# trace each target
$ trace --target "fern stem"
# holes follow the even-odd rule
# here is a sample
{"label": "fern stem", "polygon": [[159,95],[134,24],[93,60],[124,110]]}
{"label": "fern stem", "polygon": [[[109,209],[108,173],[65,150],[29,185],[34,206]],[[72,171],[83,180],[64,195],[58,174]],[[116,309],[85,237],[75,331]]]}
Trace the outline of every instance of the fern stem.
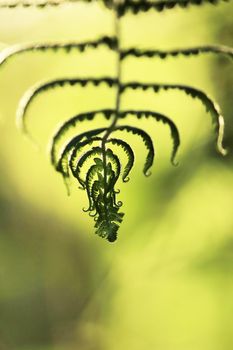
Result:
{"label": "fern stem", "polygon": [[117,121],[119,117],[120,105],[120,99],[121,91],[120,87],[121,77],[121,58],[120,41],[121,37],[120,28],[120,20],[118,14],[117,7],[118,5],[116,0],[114,13],[115,15],[114,19],[115,31],[115,35],[117,39],[116,47],[117,59],[116,67],[117,71],[116,70],[117,76],[117,87],[116,98],[115,111],[115,115],[111,124],[103,137],[102,142],[103,161],[104,179],[104,197],[103,195],[106,218],[108,217],[108,212],[106,203],[107,203],[106,197],[107,195],[107,166],[106,147],[106,143],[110,134],[114,131]]}
{"label": "fern stem", "polygon": [[118,117],[119,119],[120,103],[120,99],[121,91],[120,87],[121,83],[121,76],[122,72],[121,65],[121,51],[120,47],[121,37],[120,24],[120,20],[118,16],[116,10],[115,15],[115,35],[117,39],[116,49],[117,57],[117,88],[116,99],[115,112],[115,116],[113,119],[112,124],[111,124],[103,138],[103,143],[106,143],[107,139],[110,134],[114,129],[117,123]]}

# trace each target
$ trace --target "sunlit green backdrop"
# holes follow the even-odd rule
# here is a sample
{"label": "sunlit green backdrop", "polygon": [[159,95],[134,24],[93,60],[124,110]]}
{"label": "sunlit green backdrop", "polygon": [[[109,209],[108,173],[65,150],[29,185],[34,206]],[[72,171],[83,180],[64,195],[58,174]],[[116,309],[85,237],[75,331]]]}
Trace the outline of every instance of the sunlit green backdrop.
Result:
{"label": "sunlit green backdrop", "polygon": [[[167,126],[143,120],[136,122],[152,134],[155,141],[156,157],[152,176],[146,179],[141,172],[145,155],[143,145],[130,139],[137,152],[137,160],[129,183],[121,185],[119,199],[123,201],[126,214],[116,243],[111,244],[94,235],[93,222],[81,209],[87,206],[86,196],[73,182],[71,197],[67,197],[62,179],[50,166],[47,149],[49,139],[60,122],[81,111],[113,106],[115,91],[107,88],[68,88],[43,94],[35,100],[29,111],[28,125],[31,133],[41,146],[39,151],[16,129],[15,114],[20,97],[27,89],[39,81],[61,77],[115,75],[115,55],[104,48],[81,55],[74,50],[71,54],[37,53],[25,54],[11,60],[0,72],[0,350],[11,350],[229,350],[233,349],[233,189],[232,68],[230,60],[209,55],[191,58],[171,58],[161,61],[157,59],[126,59],[123,68],[123,79],[147,82],[165,82],[189,84],[207,91],[219,102],[226,117],[228,156],[224,159],[216,153],[211,119],[199,102],[174,91],[156,96],[151,93],[129,93],[122,99],[122,108],[151,108],[169,115],[179,126],[182,141],[179,156],[179,167],[173,168],[169,161],[172,144]],[[162,14],[153,12],[136,16],[128,15],[122,19],[122,46],[166,49],[212,43],[233,44],[232,4],[223,4],[218,7],[213,6],[167,11]],[[15,43],[25,42],[86,40],[113,34],[113,16],[109,11],[98,5],[79,4],[44,10],[22,9],[0,11],[0,49]],[[96,124],[104,123],[103,119],[97,119]]]}

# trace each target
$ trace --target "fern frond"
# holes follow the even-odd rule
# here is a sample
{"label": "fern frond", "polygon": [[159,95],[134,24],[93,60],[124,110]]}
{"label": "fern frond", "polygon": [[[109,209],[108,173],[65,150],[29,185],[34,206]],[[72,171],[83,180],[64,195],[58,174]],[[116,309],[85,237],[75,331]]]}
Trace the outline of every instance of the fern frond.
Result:
{"label": "fern frond", "polygon": [[136,110],[128,110],[126,111],[122,111],[119,115],[120,118],[124,118],[130,115],[136,116],[139,119],[144,117],[147,118],[152,118],[159,122],[161,121],[163,123],[168,125],[170,129],[171,136],[173,141],[173,149],[171,155],[171,162],[173,165],[177,165],[175,159],[178,149],[180,145],[180,137],[178,129],[173,121],[168,117],[160,113],[146,110],[140,110],[142,111]]}
{"label": "fern frond", "polygon": [[132,149],[127,142],[124,141],[120,139],[118,139],[112,138],[108,140],[107,143],[111,143],[114,145],[121,147],[125,153],[127,157],[127,163],[125,166],[125,168],[122,177],[123,182],[128,182],[129,180],[128,176],[133,166],[135,157],[134,158],[134,153]]}
{"label": "fern frond", "polygon": [[27,133],[26,123],[25,119],[27,114],[27,111],[30,105],[35,98],[36,97],[43,92],[60,87],[71,86],[78,85],[82,87],[85,87],[90,84],[96,86],[103,84],[105,84],[109,87],[111,87],[118,84],[118,80],[107,77],[97,79],[93,78],[79,79],[81,78],[69,78],[59,79],[40,84],[37,85],[26,92],[20,101],[20,103],[17,112],[17,121],[20,128],[25,133]]}
{"label": "fern frond", "polygon": [[136,15],[140,12],[146,12],[152,9],[159,12],[172,9],[176,7],[187,8],[187,7],[195,5],[196,6],[200,6],[206,4],[210,4],[215,5],[221,2],[226,2],[230,0],[163,0],[159,1],[137,0],[139,1],[131,0],[125,0],[125,1],[119,4],[118,7],[118,13],[119,17],[120,17],[126,14],[125,13],[129,12]]}
{"label": "fern frond", "polygon": [[145,163],[144,167],[143,172],[145,176],[149,176],[150,174],[151,173],[147,171],[151,168],[152,164],[153,166],[154,154],[155,154],[154,149],[153,143],[150,136],[144,131],[138,128],[131,126],[126,125],[122,125],[115,128],[114,131],[124,131],[129,132],[140,137],[145,145],[148,152]]}
{"label": "fern frond", "polygon": [[[219,107],[206,93],[193,87],[179,84],[146,84],[138,82],[122,83],[122,61],[128,57],[146,57],[150,58],[157,57],[163,59],[180,55],[187,56],[211,53],[224,55],[233,59],[233,49],[225,46],[212,45],[181,49],[165,50],[143,50],[132,48],[121,50],[120,18],[127,13],[135,14],[153,9],[159,12],[176,7],[186,8],[192,5],[216,4],[227,0],[77,0],[0,0],[0,8],[14,8],[18,6],[43,8],[49,6],[58,6],[65,3],[92,2],[100,2],[115,13],[115,36],[104,36],[92,41],[60,43],[48,43],[15,45],[0,51],[0,69],[12,58],[23,53],[32,52],[64,51],[68,53],[74,49],[81,53],[89,49],[97,49],[101,46],[116,52],[117,62],[116,78],[108,77],[95,78],[91,77],[77,78],[69,77],[45,82],[31,88],[22,98],[17,112],[17,120],[22,131],[27,132],[27,112],[35,98],[44,92],[68,86],[86,87],[92,85],[97,87],[102,84],[106,84],[110,88],[116,88],[115,107],[111,109],[102,109],[78,114],[63,123],[53,136],[50,152],[51,161],[56,171],[61,173],[67,187],[72,175],[87,193],[89,205],[84,211],[88,212],[90,216],[94,217],[96,234],[112,242],[116,240],[119,227],[124,215],[119,210],[122,204],[115,196],[121,191],[114,189],[121,175],[123,182],[129,181],[128,176],[134,164],[135,157],[133,148],[126,142],[111,135],[115,132],[120,131],[127,132],[140,137],[146,147],[146,159],[143,168],[144,175],[148,176],[153,163],[155,154],[154,147],[151,137],[144,130],[128,125],[118,125],[119,121],[131,115],[139,118],[150,118],[168,125],[173,143],[171,162],[175,165],[175,157],[180,144],[179,132],[174,122],[165,115],[150,110],[122,110],[121,105],[122,94],[129,89],[146,91],[151,88],[156,94],[162,90],[180,90],[194,98],[199,99],[212,116],[217,136],[217,150],[223,154],[227,153],[223,147],[224,121]],[[98,114],[102,114],[106,120],[112,119],[109,126],[83,132],[75,132],[75,136],[70,137],[68,131],[72,128],[78,128],[79,124],[85,121],[92,121]],[[114,146],[120,147],[122,151],[119,156],[113,152]],[[122,168],[121,155],[125,154],[126,162]],[[64,136],[69,136],[66,141]]]}
{"label": "fern frond", "polygon": [[41,52],[54,51],[52,52],[64,51],[67,53],[74,49],[78,50],[81,54],[90,48],[95,49],[104,46],[111,50],[115,50],[117,46],[117,37],[104,36],[96,40],[83,42],[79,43],[78,42],[58,43],[60,42],[55,43],[25,44],[16,45],[9,47],[3,49],[0,53],[0,67],[7,63],[9,59],[17,55],[17,56],[24,53],[35,52]]}
{"label": "fern frond", "polygon": [[226,155],[226,151],[223,146],[224,126],[224,119],[221,113],[220,108],[217,103],[212,100],[207,94],[200,90],[190,86],[175,84],[146,84],[140,83],[134,82],[136,83],[129,83],[121,85],[121,91],[123,92],[128,89],[132,89],[134,90],[138,89],[145,90],[152,89],[156,94],[161,90],[166,90],[177,89],[182,91],[193,98],[199,99],[206,108],[206,110],[210,112],[213,122],[215,126],[215,130],[217,137],[217,149],[221,155]]}
{"label": "fern frond", "polygon": [[144,50],[133,48],[121,51],[121,60],[123,60],[127,58],[128,57],[133,57],[138,58],[145,57],[149,58],[158,57],[162,59],[164,59],[168,57],[176,57],[180,55],[186,56],[190,56],[208,53],[225,55],[231,59],[233,59],[233,50],[231,47],[220,45],[210,45],[206,46],[201,46],[181,49],[165,50]]}

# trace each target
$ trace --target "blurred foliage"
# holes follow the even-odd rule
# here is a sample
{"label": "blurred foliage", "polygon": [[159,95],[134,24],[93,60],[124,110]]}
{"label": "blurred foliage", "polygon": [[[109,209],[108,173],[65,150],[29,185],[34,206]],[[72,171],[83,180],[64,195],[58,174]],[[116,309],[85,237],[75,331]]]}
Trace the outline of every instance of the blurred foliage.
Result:
{"label": "blurred foliage", "polygon": [[[24,350],[123,349],[145,350],[149,348],[163,350],[229,350],[233,348],[232,299],[233,238],[232,109],[232,69],[230,60],[209,56],[174,60],[170,58],[163,62],[143,60],[138,62],[130,58],[124,68],[124,78],[149,81],[190,83],[207,91],[219,101],[226,118],[226,140],[229,150],[228,157],[222,158],[215,153],[210,119],[199,103],[174,92],[156,97],[151,94],[129,96],[122,103],[128,107],[148,106],[172,115],[181,131],[180,165],[176,168],[171,167],[169,161],[170,142],[168,130],[147,121],[144,129],[153,130],[156,143],[157,157],[152,176],[144,179],[142,173],[144,154],[140,143],[133,144],[140,152],[130,181],[120,195],[128,212],[121,229],[121,239],[113,246],[90,234],[92,222],[81,213],[87,198],[73,185],[71,198],[67,198],[62,181],[46,160],[44,149],[56,123],[75,113],[112,100],[112,94],[106,87],[97,92],[91,88],[83,92],[79,90],[40,96],[30,109],[30,130],[40,142],[42,151],[37,153],[32,145],[20,135],[15,126],[15,111],[19,98],[28,87],[39,80],[85,73],[100,75],[114,70],[115,59],[103,49],[98,54],[88,53],[83,57],[48,54],[47,56],[30,54],[16,58],[0,72],[0,160],[0,350]],[[129,15],[122,19],[124,46],[168,48],[213,43],[232,45],[232,4],[224,4],[218,7],[193,8],[186,11],[179,9],[163,14],[147,13],[136,17]],[[98,5],[78,4],[44,11],[19,9],[11,11],[0,10],[0,36],[1,48],[12,43],[49,40],[85,40],[112,32],[112,15]]]}

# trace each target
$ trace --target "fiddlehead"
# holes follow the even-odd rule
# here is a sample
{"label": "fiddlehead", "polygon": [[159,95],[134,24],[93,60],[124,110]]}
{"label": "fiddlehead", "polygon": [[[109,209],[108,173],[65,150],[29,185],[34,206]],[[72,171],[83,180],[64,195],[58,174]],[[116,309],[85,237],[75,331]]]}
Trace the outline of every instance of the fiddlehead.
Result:
{"label": "fiddlehead", "polygon": [[[27,53],[46,53],[50,51],[56,53],[62,51],[68,54],[73,50],[83,55],[88,50],[97,50],[102,46],[114,52],[117,59],[115,76],[109,76],[97,78],[89,77],[59,77],[54,80],[38,84],[30,89],[22,98],[17,113],[17,121],[22,131],[28,134],[27,123],[31,105],[37,96],[51,90],[59,88],[63,89],[67,86],[85,88],[90,85],[97,88],[104,83],[108,88],[115,90],[115,108],[105,108],[77,114],[64,122],[52,136],[50,154],[52,166],[62,175],[67,186],[72,176],[86,192],[89,204],[87,209],[83,209],[94,217],[96,234],[112,242],[116,240],[119,227],[124,215],[120,210],[122,203],[116,199],[118,192],[115,187],[121,176],[123,182],[127,182],[135,161],[135,151],[130,144],[119,136],[115,137],[114,133],[130,133],[140,138],[144,144],[147,153],[143,169],[144,175],[148,176],[153,163],[155,154],[153,141],[150,135],[142,129],[128,124],[119,126],[118,122],[131,116],[140,120],[144,118],[151,118],[168,126],[173,144],[171,155],[171,162],[175,165],[177,164],[175,158],[180,145],[180,137],[178,129],[171,118],[155,111],[147,110],[121,109],[121,97],[129,90],[141,90],[143,94],[150,89],[156,94],[170,90],[178,90],[193,98],[198,99],[212,116],[216,138],[217,149],[223,156],[227,153],[223,146],[224,120],[219,107],[206,93],[199,89],[181,84],[145,83],[136,81],[122,82],[122,67],[127,58],[139,59],[143,57],[163,59],[182,55],[186,57],[207,54],[222,55],[232,60],[233,54],[233,49],[227,46],[215,45],[210,45],[167,50],[150,49],[146,50],[141,50],[135,47],[121,49],[121,37],[120,18],[127,13],[136,14],[153,10],[160,12],[166,10],[171,10],[176,7],[186,8],[193,5],[198,6],[205,4],[217,4],[228,0],[163,0],[159,1],[137,0],[103,0],[99,2],[115,13],[115,32],[113,36],[104,36],[92,41],[80,42],[27,44],[23,45],[15,45],[0,51],[0,68],[4,68],[5,64],[10,62],[11,58]],[[82,0],[39,0],[35,1],[29,0],[0,1],[0,8],[14,8],[20,6],[24,8],[32,7],[43,8],[50,6],[59,6],[66,3],[76,3]],[[92,122],[98,115],[102,115],[108,124],[104,127],[93,129]],[[89,129],[83,133],[79,131],[80,123],[87,123]],[[66,137],[71,127],[75,133],[71,138]],[[122,151],[127,159],[123,167],[121,157]],[[94,2],[98,0],[83,0],[87,2]],[[120,148],[121,153],[117,154]]]}

